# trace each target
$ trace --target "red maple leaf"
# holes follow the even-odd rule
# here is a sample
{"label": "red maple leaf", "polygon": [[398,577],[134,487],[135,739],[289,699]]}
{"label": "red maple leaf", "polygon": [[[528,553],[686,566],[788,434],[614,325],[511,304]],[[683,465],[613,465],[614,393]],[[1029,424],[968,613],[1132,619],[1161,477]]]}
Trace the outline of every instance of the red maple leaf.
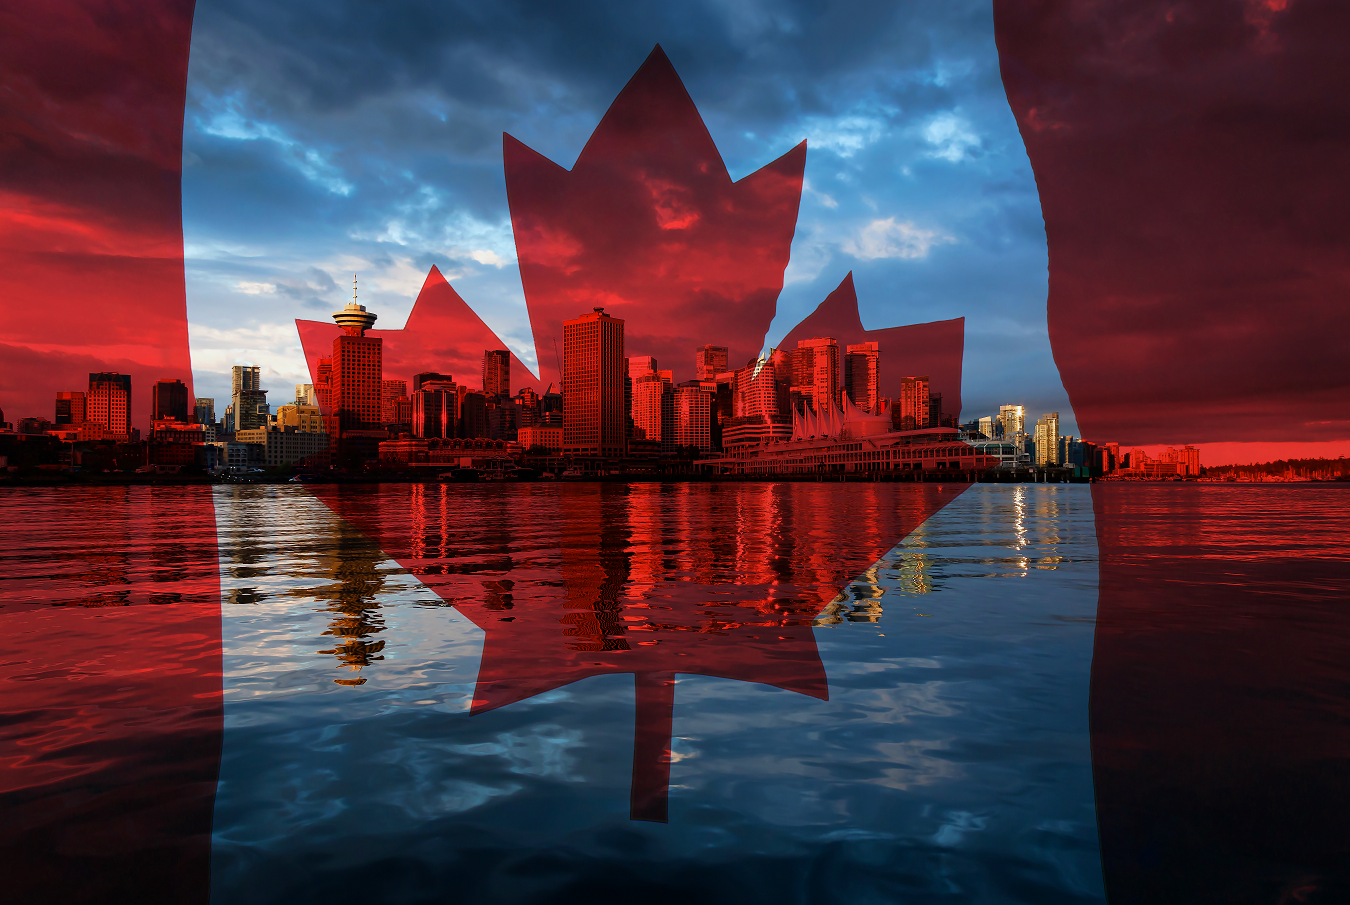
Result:
{"label": "red maple leaf", "polygon": [[[787,534],[795,552],[761,576],[734,568],[735,585],[700,577],[652,578],[660,600],[626,591],[626,553],[607,539],[605,490],[566,487],[556,508],[518,516],[557,523],[559,556],[550,581],[541,581],[537,569],[455,574],[448,559],[418,538],[443,501],[415,491],[314,488],[318,496],[487,632],[472,712],[494,709],[594,675],[631,671],[638,687],[632,813],[636,819],[665,820],[674,676],[679,672],[761,683],[821,698],[829,694],[811,622],[840,589],[959,493],[961,485],[890,487],[885,505],[864,506],[851,494],[822,498],[791,525],[762,523],[743,511],[726,530]],[[557,382],[562,321],[600,304],[625,320],[627,353],[654,356],[680,378],[703,343],[728,345],[732,365],[757,356],[774,315],[796,223],[806,152],[806,142],[738,183],[732,181],[688,93],[658,46],[615,100],[569,172],[505,135],[504,156],[513,227],[543,386]],[[403,330],[367,331],[384,339],[384,376],[405,379],[422,370],[477,374],[483,350],[506,348],[433,267]],[[863,330],[851,275],[784,341],[827,334],[844,344],[876,340],[895,368],[883,369],[883,392],[904,373],[926,373],[959,405],[963,328],[962,319],[872,331]],[[312,375],[340,329],[334,324],[297,320]],[[512,590],[522,581],[532,590],[520,601]]]}

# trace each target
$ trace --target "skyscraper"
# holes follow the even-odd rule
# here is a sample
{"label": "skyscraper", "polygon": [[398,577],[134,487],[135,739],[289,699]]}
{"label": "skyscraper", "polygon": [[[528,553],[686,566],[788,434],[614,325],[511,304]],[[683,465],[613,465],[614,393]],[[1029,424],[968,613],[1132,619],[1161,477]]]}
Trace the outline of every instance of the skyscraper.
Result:
{"label": "skyscraper", "polygon": [[380,419],[382,424],[396,424],[400,422],[399,413],[399,402],[407,397],[407,382],[403,380],[389,379],[381,379],[381,415]]}
{"label": "skyscraper", "polygon": [[411,427],[413,435],[420,438],[451,438],[456,435],[458,422],[458,396],[454,382],[440,382],[428,381],[411,396]]}
{"label": "skyscraper", "polygon": [[160,379],[152,387],[152,422],[171,419],[185,423],[189,423],[188,408],[188,389],[180,379]]}
{"label": "skyscraper", "polygon": [[711,436],[713,395],[699,382],[689,382],[674,389],[673,406],[674,412],[673,423],[674,445],[681,447],[695,447],[702,452],[708,452],[712,447]]}
{"label": "skyscraper", "polygon": [[621,456],[626,453],[625,440],[626,413],[624,409],[625,384],[624,321],[605,314],[603,308],[595,307],[592,312],[563,323],[564,450],[570,454],[606,456]]}
{"label": "skyscraper", "polygon": [[728,368],[728,347],[713,345],[707,345],[696,351],[695,376],[697,380],[715,380],[717,374],[726,372]]}
{"label": "skyscraper", "polygon": [[86,416],[88,421],[103,425],[111,434],[130,437],[131,431],[131,377],[127,375],[111,372],[96,372],[89,375],[89,388],[86,397]]}
{"label": "skyscraper", "polygon": [[999,420],[1003,427],[1003,435],[1011,440],[1015,434],[1025,432],[1025,408],[1020,405],[1001,405],[1000,409]]}
{"label": "skyscraper", "polygon": [[260,384],[260,370],[258,366],[237,365],[232,368],[232,386],[231,407],[234,431],[257,429],[266,426],[268,411],[266,400],[266,391],[262,390]]}
{"label": "skyscraper", "polygon": [[1035,465],[1040,466],[1062,464],[1059,430],[1059,415],[1057,411],[1042,416],[1036,423],[1034,431],[1035,457]]}
{"label": "skyscraper", "polygon": [[655,359],[650,357],[634,357],[628,359],[628,371],[632,386],[631,397],[631,413],[635,438],[661,442],[663,452],[674,447],[673,426],[674,411],[672,383],[674,374],[670,371],[657,371]]}
{"label": "skyscraper", "polygon": [[904,431],[923,429],[930,426],[930,400],[929,377],[925,376],[901,378],[898,394],[892,406],[892,424],[895,429]]}
{"label": "skyscraper", "polygon": [[879,401],[879,345],[876,341],[847,346],[844,361],[844,394],[858,407],[871,414],[876,414]]}
{"label": "skyscraper", "polygon": [[509,350],[485,350],[483,355],[482,372],[482,380],[483,392],[487,397],[502,396],[510,396],[510,360],[511,356]]}
{"label": "skyscraper", "polygon": [[55,425],[78,425],[83,423],[87,420],[86,407],[86,393],[81,391],[61,391],[56,394],[55,411]]}
{"label": "skyscraper", "polygon": [[343,310],[333,313],[332,317],[343,329],[344,333],[333,340],[331,398],[332,417],[336,429],[329,432],[339,436],[350,431],[370,431],[379,429],[381,413],[382,344],[381,338],[364,336],[378,316],[357,303],[354,288],[353,299]]}
{"label": "skyscraper", "polygon": [[212,424],[216,422],[214,409],[215,399],[208,397],[196,397],[194,409],[195,419],[198,424]]}
{"label": "skyscraper", "polygon": [[814,409],[818,412],[824,412],[837,404],[839,384],[839,348],[836,340],[831,337],[817,337],[798,341],[798,355],[793,364],[793,381],[812,402]]}

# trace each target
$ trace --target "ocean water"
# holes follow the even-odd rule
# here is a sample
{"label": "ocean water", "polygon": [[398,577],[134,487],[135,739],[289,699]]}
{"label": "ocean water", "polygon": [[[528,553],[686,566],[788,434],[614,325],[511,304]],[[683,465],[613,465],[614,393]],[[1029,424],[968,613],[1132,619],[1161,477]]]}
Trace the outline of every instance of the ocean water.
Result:
{"label": "ocean water", "polygon": [[1338,902],[1346,873],[1346,517],[1338,488],[1110,487],[1076,485],[654,484],[25,489],[0,496],[0,610],[8,640],[0,706],[0,852],[17,870],[19,897],[57,890],[50,901],[109,900],[124,886],[143,901],[598,902],[1267,902]]}

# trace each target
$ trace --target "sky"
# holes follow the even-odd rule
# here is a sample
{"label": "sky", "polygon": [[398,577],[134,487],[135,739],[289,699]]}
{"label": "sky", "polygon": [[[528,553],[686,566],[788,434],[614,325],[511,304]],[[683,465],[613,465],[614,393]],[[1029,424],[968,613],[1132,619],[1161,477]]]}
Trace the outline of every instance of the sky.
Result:
{"label": "sky", "polygon": [[966,317],[962,418],[997,413],[998,404],[1024,403],[1031,417],[1058,410],[1064,434],[1079,433],[1052,358],[1046,328],[1047,251],[1036,184],[1001,81],[989,2],[600,4],[295,2],[282,5],[248,0],[199,0],[193,24],[183,151],[183,220],[189,320],[196,391],[224,408],[232,364],[258,364],[273,405],[288,401],[293,384],[308,381],[294,318],[323,320],[351,297],[352,274],[358,272],[360,301],[379,314],[378,328],[400,328],[432,264],[525,363],[535,353],[516,260],[502,167],[503,131],[569,169],[612,100],[658,42],[670,58],[703,117],[733,179],[740,179],[807,139],[806,179],[791,257],[768,344],[783,337],[852,271],[866,329]]}

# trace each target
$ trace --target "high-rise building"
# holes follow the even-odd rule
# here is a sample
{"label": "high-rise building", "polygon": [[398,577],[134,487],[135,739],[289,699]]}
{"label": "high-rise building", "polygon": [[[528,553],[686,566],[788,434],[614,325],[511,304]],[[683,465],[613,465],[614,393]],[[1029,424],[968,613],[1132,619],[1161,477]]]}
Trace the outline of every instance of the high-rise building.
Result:
{"label": "high-rise building", "polygon": [[195,400],[194,412],[196,423],[204,425],[215,423],[215,413],[214,409],[215,399],[208,397],[196,397]]}
{"label": "high-rise building", "polygon": [[1019,433],[1025,433],[1025,408],[1020,405],[1001,405],[998,418],[1003,427],[1003,436],[1010,439]]}
{"label": "high-rise building", "polygon": [[260,384],[260,370],[259,366],[237,365],[232,367],[231,411],[233,415],[233,431],[248,430],[266,427],[270,410],[266,401],[266,391],[262,390]]}
{"label": "high-rise building", "polygon": [[627,416],[624,407],[625,386],[624,321],[605,314],[603,308],[595,307],[592,312],[563,323],[564,448],[567,453],[577,455],[622,456],[626,453],[625,432]]}
{"label": "high-rise building", "polygon": [[112,372],[90,373],[88,391],[86,397],[86,417],[89,422],[100,424],[111,434],[118,436],[131,437],[131,376]]}
{"label": "high-rise building", "polygon": [[336,429],[328,432],[340,436],[349,431],[371,431],[379,429],[381,421],[382,339],[364,335],[378,317],[357,303],[354,291],[353,301],[331,316],[343,329],[343,334],[334,339],[331,363],[331,415]]}
{"label": "high-rise building", "polygon": [[87,419],[86,410],[86,393],[81,391],[61,391],[56,394],[55,409],[55,425],[77,425],[85,423]]}
{"label": "high-rise building", "polygon": [[924,429],[930,426],[930,398],[929,377],[925,376],[907,377],[900,380],[899,391],[892,405],[892,424],[894,429],[903,431]]}
{"label": "high-rise building", "polygon": [[483,392],[487,397],[504,396],[510,396],[510,363],[511,355],[508,350],[485,350],[483,355],[482,370],[482,382]]}
{"label": "high-rise building", "polygon": [[725,449],[766,443],[776,439],[788,439],[792,432],[792,422],[790,390],[794,381],[795,356],[776,351],[767,359],[753,359],[743,368],[736,370],[731,380],[731,416],[721,424],[721,442]]}
{"label": "high-rise building", "polygon": [[317,400],[317,395],[313,384],[295,384],[295,404],[300,405],[316,406],[319,404]]}
{"label": "high-rise building", "polygon": [[174,420],[185,423],[189,423],[188,406],[188,389],[180,379],[160,379],[153,385],[151,394],[152,408],[151,421]]}
{"label": "high-rise building", "polygon": [[994,439],[994,418],[989,416],[978,418],[978,431],[987,438]]}
{"label": "high-rise building", "polygon": [[414,436],[421,438],[452,438],[456,436],[458,425],[458,393],[453,381],[428,381],[411,395],[411,429]]}
{"label": "high-rise building", "polygon": [[400,424],[399,415],[399,402],[407,397],[407,382],[403,380],[389,379],[381,379],[381,424]]}
{"label": "high-rise building", "polygon": [[836,340],[831,337],[817,337],[799,341],[798,350],[810,350],[808,355],[800,355],[793,367],[794,383],[803,390],[817,412],[827,411],[837,404],[839,384],[839,348]]}
{"label": "high-rise building", "polygon": [[525,387],[519,391],[514,398],[515,405],[518,409],[517,422],[519,428],[535,427],[539,422],[540,416],[540,398],[537,392],[531,387]]}
{"label": "high-rise building", "polygon": [[846,346],[844,362],[844,392],[853,404],[871,414],[878,414],[880,389],[879,378],[879,345],[876,341]]}
{"label": "high-rise building", "polygon": [[318,405],[327,413],[331,411],[332,358],[320,358],[317,367],[318,374],[314,386]]}
{"label": "high-rise building", "polygon": [[1059,414],[1055,412],[1044,415],[1036,422],[1034,432],[1035,456],[1035,464],[1039,466],[1063,464],[1061,454],[1061,448],[1059,430]]}
{"label": "high-rise building", "polygon": [[695,378],[699,380],[715,380],[717,375],[728,371],[728,347],[713,345],[706,345],[696,352],[695,371]]}
{"label": "high-rise building", "polygon": [[673,398],[673,422],[674,444],[679,447],[695,447],[701,452],[712,450],[712,410],[714,394],[709,392],[702,381],[690,381],[675,388]]}
{"label": "high-rise building", "polygon": [[481,392],[465,391],[459,395],[459,413],[458,436],[466,439],[489,437],[489,428],[485,395]]}
{"label": "high-rise building", "polygon": [[634,439],[656,441],[661,443],[663,450],[667,447],[673,448],[674,440],[671,430],[674,411],[672,384],[674,374],[670,371],[657,371],[655,358],[643,356],[628,358],[628,371],[631,384],[631,413]]}

